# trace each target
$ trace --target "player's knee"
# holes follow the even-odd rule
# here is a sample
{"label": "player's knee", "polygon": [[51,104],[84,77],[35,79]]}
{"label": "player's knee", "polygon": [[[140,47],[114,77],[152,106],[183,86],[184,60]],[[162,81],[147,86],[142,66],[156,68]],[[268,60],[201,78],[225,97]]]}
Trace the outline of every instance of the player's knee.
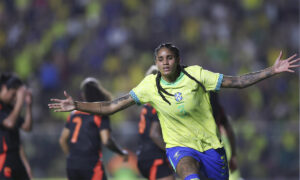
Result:
{"label": "player's knee", "polygon": [[183,157],[179,162],[176,168],[176,171],[181,178],[183,179],[188,176],[192,174],[198,174],[199,168],[199,164],[194,158],[187,156],[185,157]]}

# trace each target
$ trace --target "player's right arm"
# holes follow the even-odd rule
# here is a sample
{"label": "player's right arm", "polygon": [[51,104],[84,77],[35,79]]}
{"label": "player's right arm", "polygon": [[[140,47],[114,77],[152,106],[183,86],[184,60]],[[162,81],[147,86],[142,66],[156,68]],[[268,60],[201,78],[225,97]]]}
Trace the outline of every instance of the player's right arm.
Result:
{"label": "player's right arm", "polygon": [[134,104],[135,104],[135,102],[132,97],[128,94],[116,99],[111,101],[93,102],[84,102],[74,101],[72,97],[70,96],[65,92],[64,93],[66,97],[67,98],[62,100],[60,99],[52,99],[50,100],[56,103],[48,104],[48,105],[50,109],[54,109],[55,112],[65,112],[74,110],[78,110],[84,112],[103,115],[109,115],[124,109]]}
{"label": "player's right arm", "polygon": [[69,150],[68,141],[70,134],[70,130],[68,128],[64,127],[59,140],[59,143],[64,153],[67,155],[69,154]]}
{"label": "player's right arm", "polygon": [[219,127],[221,134],[225,134],[228,138],[230,146],[231,152],[231,157],[229,161],[229,167],[232,173],[234,171],[238,168],[237,161],[236,146],[235,135],[232,126],[229,121],[223,110],[222,111],[220,116],[221,116]]}

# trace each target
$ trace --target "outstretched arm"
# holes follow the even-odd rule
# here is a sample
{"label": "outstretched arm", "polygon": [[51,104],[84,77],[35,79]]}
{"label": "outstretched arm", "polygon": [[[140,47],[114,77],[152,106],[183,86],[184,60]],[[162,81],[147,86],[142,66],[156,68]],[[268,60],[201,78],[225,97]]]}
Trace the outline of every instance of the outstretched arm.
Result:
{"label": "outstretched arm", "polygon": [[258,82],[277,74],[284,72],[289,72],[293,73],[295,71],[291,69],[294,68],[300,67],[300,65],[295,63],[300,62],[300,58],[295,59],[296,55],[296,54],[284,60],[281,60],[282,55],[282,51],[281,51],[273,66],[270,67],[260,71],[254,72],[240,76],[224,76],[222,82],[221,87],[228,88],[244,88],[252,85]]}
{"label": "outstretched arm", "polygon": [[48,105],[50,109],[54,109],[55,112],[64,112],[68,111],[77,110],[84,112],[86,112],[103,115],[109,115],[124,109],[136,103],[134,101],[132,98],[129,94],[123,96],[112,101],[94,102],[84,102],[74,101],[71,96],[69,96],[64,90],[64,93],[66,97],[67,98],[63,100],[59,99],[52,99],[50,100],[56,103],[48,104]]}

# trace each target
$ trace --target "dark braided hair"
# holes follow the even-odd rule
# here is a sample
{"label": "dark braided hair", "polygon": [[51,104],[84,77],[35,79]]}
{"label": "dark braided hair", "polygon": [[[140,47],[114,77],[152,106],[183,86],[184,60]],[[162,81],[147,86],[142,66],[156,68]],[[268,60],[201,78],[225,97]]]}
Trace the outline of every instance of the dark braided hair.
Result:
{"label": "dark braided hair", "polygon": [[198,83],[203,89],[206,93],[206,87],[205,89],[204,85],[191,75],[187,72],[186,72],[184,68],[188,67],[186,66],[180,66],[182,72],[186,75],[191,79]]}
{"label": "dark braided hair", "polygon": [[[169,49],[174,55],[176,59],[180,57],[179,49],[175,46],[170,43],[162,43],[164,44],[160,44],[155,50],[155,57],[157,57],[157,55],[160,49],[165,48]],[[171,104],[166,98],[164,95],[165,94],[170,96],[174,96],[175,95],[171,94],[161,87],[160,82],[161,77],[161,73],[159,72],[158,71],[156,78],[156,84],[158,91],[159,94],[165,102],[167,102],[170,106]],[[202,87],[205,92],[206,92],[206,89],[203,84],[187,72],[186,73],[185,68],[188,66],[184,66],[178,65],[178,68],[179,72],[183,72],[186,75],[191,79],[193,80]]]}

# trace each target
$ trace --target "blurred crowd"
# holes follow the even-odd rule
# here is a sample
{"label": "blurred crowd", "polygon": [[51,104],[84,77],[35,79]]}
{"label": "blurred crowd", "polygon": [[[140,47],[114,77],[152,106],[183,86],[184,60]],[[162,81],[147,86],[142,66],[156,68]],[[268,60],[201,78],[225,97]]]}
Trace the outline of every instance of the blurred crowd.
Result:
{"label": "blurred crowd", "polygon": [[[299,0],[229,0],[225,1],[217,0],[100,0],[0,0],[0,72],[14,71],[33,89],[34,105],[34,128],[32,133],[23,135],[23,143],[35,177],[65,177],[65,157],[59,147],[58,139],[68,113],[52,113],[47,106],[51,97],[63,98],[63,90],[67,90],[75,99],[79,99],[79,84],[87,76],[98,78],[104,87],[113,93],[115,97],[126,94],[142,80],[148,67],[154,63],[154,48],[163,42],[173,42],[181,51],[181,60],[186,65],[200,65],[207,69],[227,75],[237,75],[262,69],[272,65],[282,49],[284,58],[299,52],[300,27],[299,22]],[[242,176],[248,179],[281,179],[299,179],[299,70],[297,73],[280,75],[243,90],[220,90],[220,99],[227,113],[230,117],[237,136],[238,163]],[[133,152],[137,149],[139,112],[138,108],[133,107],[112,116],[113,133],[118,142]],[[104,149],[105,153],[104,160],[110,167],[110,175],[117,177],[118,172],[113,166],[119,165],[113,154]],[[125,172],[129,176],[139,176],[135,170],[132,174]],[[125,168],[135,168],[124,164]]]}

